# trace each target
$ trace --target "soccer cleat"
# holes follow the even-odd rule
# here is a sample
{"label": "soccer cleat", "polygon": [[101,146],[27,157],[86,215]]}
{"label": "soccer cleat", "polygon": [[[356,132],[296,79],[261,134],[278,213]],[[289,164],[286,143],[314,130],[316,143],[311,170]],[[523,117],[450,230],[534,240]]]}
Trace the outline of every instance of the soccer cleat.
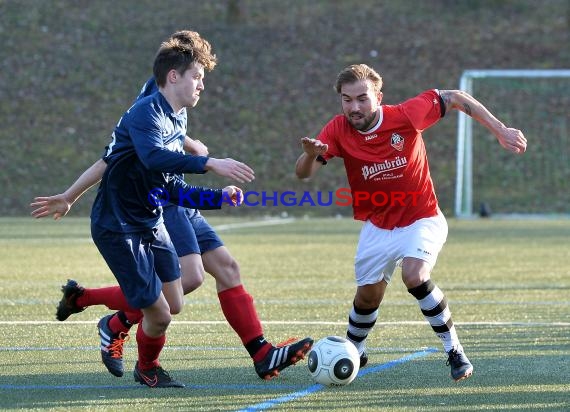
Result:
{"label": "soccer cleat", "polygon": [[122,332],[115,334],[111,331],[108,325],[108,322],[113,315],[108,315],[102,318],[101,318],[97,326],[101,342],[100,350],[103,363],[111,374],[118,377],[122,377],[124,373],[123,350],[124,343],[129,340],[129,334]]}
{"label": "soccer cleat", "polygon": [[68,279],[67,283],[61,287],[61,291],[63,292],[63,296],[58,305],[56,313],[56,319],[60,321],[64,321],[72,314],[81,312],[86,308],[77,306],[76,302],[78,297],[82,296],[85,289],[81,286],[74,280]]}
{"label": "soccer cleat", "polygon": [[134,379],[142,385],[146,385],[152,388],[164,388],[169,387],[184,388],[186,385],[172,378],[161,366],[155,367],[148,371],[140,371],[138,364],[138,360],[135,365],[134,374]]}
{"label": "soccer cleat", "polygon": [[464,351],[459,352],[455,349],[448,352],[448,359],[446,365],[451,366],[451,376],[456,382],[470,377],[473,372],[473,366],[469,360],[463,352]]}
{"label": "soccer cleat", "polygon": [[362,352],[364,353],[360,354],[360,368],[364,367],[368,362],[368,356],[366,352]]}
{"label": "soccer cleat", "polygon": [[313,344],[313,339],[309,338],[306,338],[297,342],[289,344],[287,342],[271,348],[263,360],[254,363],[255,370],[259,377],[265,380],[269,380],[278,376],[280,371],[292,365],[305,358],[305,356],[310,350]]}

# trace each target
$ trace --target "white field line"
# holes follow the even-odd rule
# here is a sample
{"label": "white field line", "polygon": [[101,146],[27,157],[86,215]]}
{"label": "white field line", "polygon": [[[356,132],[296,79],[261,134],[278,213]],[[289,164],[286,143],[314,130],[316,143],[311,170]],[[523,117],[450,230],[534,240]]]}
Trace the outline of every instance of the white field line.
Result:
{"label": "white field line", "polygon": [[[455,325],[464,326],[510,326],[517,327],[521,326],[530,327],[546,327],[551,326],[570,327],[570,322],[512,322],[498,321],[496,322],[454,322]],[[41,321],[29,320],[27,321],[0,321],[0,325],[89,325],[96,324],[99,320],[83,321],[67,321],[63,322],[57,321]],[[347,321],[264,321],[263,324],[270,325],[307,325],[338,326],[345,326]],[[227,325],[227,321],[209,321],[172,321],[170,325]],[[426,321],[396,321],[394,322],[377,322],[376,325],[390,326],[407,325],[426,325]]]}
{"label": "white field line", "polygon": [[[288,224],[294,222],[296,218],[277,218],[275,219],[271,219],[238,223],[225,224],[217,225],[213,225],[214,230],[220,232],[236,229],[258,227],[270,226]],[[56,241],[62,243],[68,242],[79,243],[93,243],[91,237],[86,238],[57,238]],[[21,239],[26,242],[30,242],[34,243],[41,242],[53,241],[54,238],[32,238]],[[4,241],[8,242],[13,242],[13,239],[0,239],[0,243]]]}

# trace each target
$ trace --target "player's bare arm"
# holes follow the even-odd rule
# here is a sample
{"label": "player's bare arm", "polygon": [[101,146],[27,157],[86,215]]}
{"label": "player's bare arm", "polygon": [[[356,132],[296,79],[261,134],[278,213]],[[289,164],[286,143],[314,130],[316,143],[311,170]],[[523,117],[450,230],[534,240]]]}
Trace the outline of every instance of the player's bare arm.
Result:
{"label": "player's bare arm", "polygon": [[315,174],[322,164],[317,160],[318,156],[324,155],[328,149],[328,145],[323,143],[319,140],[318,140],[305,137],[300,140],[303,148],[303,152],[299,157],[296,163],[296,167],[295,171],[298,178],[303,179],[310,178]]}
{"label": "player's bare arm", "polygon": [[199,140],[190,138],[189,136],[185,136],[183,147],[185,152],[189,153],[196,156],[208,156],[209,152],[207,146]]}
{"label": "player's bare arm", "polygon": [[459,110],[470,116],[490,130],[504,148],[514,153],[521,154],[526,151],[527,141],[523,134],[520,130],[512,128],[506,126],[499,120],[482,104],[471,95],[461,90],[441,90],[440,95],[445,105],[446,112],[453,109]]}
{"label": "player's bare arm", "polygon": [[241,183],[249,182],[253,181],[255,177],[253,169],[246,164],[230,158],[218,159],[210,157],[205,165],[205,169],[213,172],[221,176],[230,178]]}
{"label": "player's bare arm", "polygon": [[69,211],[72,205],[89,189],[100,181],[103,175],[107,165],[102,159],[98,159],[94,164],[84,171],[80,177],[63,193],[46,197],[36,197],[30,206],[35,208],[31,213],[34,218],[40,218],[52,215],[55,220],[58,220],[66,215]]}

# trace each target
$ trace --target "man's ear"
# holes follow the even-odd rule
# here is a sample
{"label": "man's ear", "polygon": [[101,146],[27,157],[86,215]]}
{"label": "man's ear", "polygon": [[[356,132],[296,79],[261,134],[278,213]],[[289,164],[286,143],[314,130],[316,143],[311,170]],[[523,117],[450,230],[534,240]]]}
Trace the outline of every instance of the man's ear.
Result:
{"label": "man's ear", "polygon": [[167,82],[172,83],[176,83],[178,79],[178,74],[176,70],[174,69],[173,69],[169,71],[167,75]]}
{"label": "man's ear", "polygon": [[383,96],[383,92],[379,91],[377,95],[378,100],[378,104],[380,104],[382,101]]}

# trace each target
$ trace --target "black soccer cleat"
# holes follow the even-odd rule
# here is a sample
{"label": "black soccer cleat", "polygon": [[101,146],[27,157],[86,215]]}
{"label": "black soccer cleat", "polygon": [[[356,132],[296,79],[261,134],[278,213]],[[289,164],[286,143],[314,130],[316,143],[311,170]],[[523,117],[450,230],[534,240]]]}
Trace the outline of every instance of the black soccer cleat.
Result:
{"label": "black soccer cleat", "polygon": [[172,378],[161,366],[155,367],[148,371],[140,371],[138,364],[138,360],[135,365],[134,374],[134,379],[142,385],[146,385],[152,388],[165,388],[169,387],[180,388],[184,388],[186,385]]}
{"label": "black soccer cleat", "polygon": [[368,356],[366,352],[362,352],[364,353],[360,354],[360,368],[364,367],[368,362]]}
{"label": "black soccer cleat", "polygon": [[68,279],[67,283],[61,287],[61,291],[63,292],[63,296],[59,303],[57,307],[56,315],[56,319],[60,321],[65,321],[70,315],[81,312],[86,309],[83,307],[79,307],[76,302],[78,297],[82,296],[85,289],[81,286],[74,280]]}
{"label": "black soccer cleat", "polygon": [[306,338],[297,342],[289,344],[285,343],[271,348],[263,360],[254,363],[255,370],[259,377],[265,380],[269,380],[278,376],[280,371],[292,365],[305,358],[305,356],[310,350],[313,344],[313,338]]}
{"label": "black soccer cleat", "polygon": [[473,372],[473,366],[469,360],[463,352],[464,351],[458,352],[455,348],[448,353],[448,359],[446,365],[451,366],[451,376],[456,382],[470,377]]}
{"label": "black soccer cleat", "polygon": [[129,340],[129,334],[122,332],[115,334],[111,331],[108,325],[108,321],[114,315],[107,315],[98,321],[98,332],[101,342],[100,350],[103,363],[111,374],[118,377],[122,377],[124,373],[123,348],[125,342]]}

